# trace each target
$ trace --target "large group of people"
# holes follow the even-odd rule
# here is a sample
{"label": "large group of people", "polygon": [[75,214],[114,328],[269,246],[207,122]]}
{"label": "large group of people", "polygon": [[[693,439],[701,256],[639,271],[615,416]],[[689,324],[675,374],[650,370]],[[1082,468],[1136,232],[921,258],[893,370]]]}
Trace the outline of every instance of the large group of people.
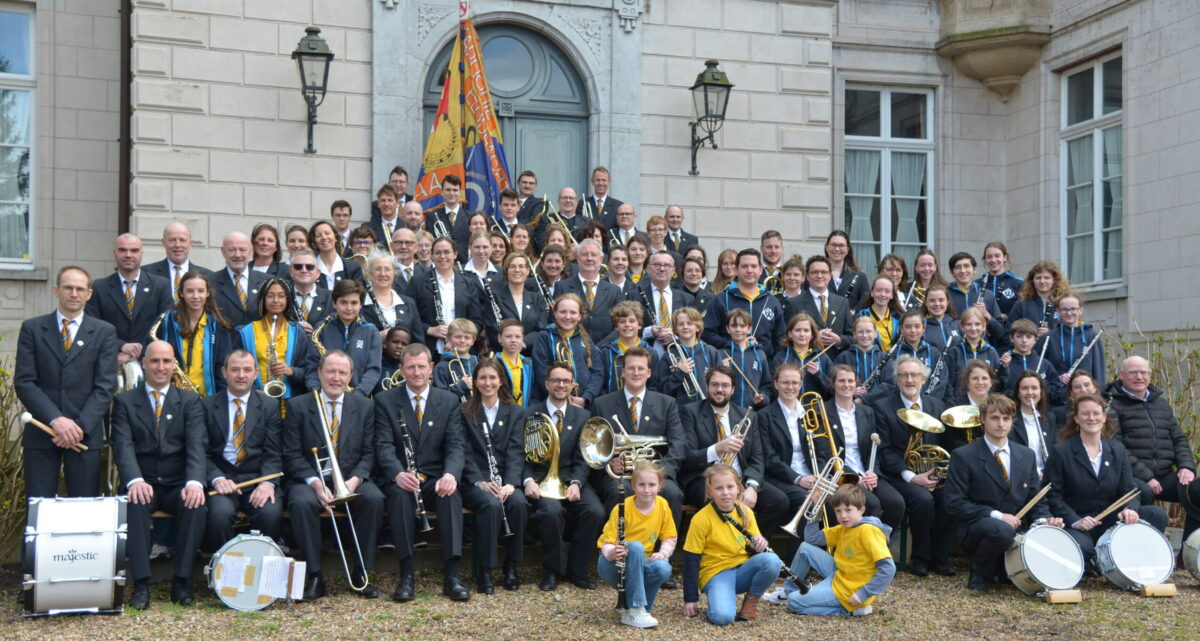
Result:
{"label": "large group of people", "polygon": [[[1186,510],[1185,536],[1200,524],[1200,492],[1192,450],[1143,358],[1126,358],[1110,383],[1098,327],[1085,322],[1084,301],[1052,261],[1037,261],[1023,280],[1011,273],[1004,243],[987,243],[980,258],[959,251],[943,262],[928,248],[909,261],[893,252],[865,270],[856,263],[849,234],[834,230],[818,255],[785,258],[781,233],[766,231],[757,248],[723,249],[713,264],[676,204],[640,223],[634,207],[609,195],[610,172],[598,166],[587,198],[565,187],[553,202],[536,196],[537,176],[526,170],[499,198],[499,216],[467,211],[460,177],[443,179],[441,206],[427,211],[406,192],[408,173],[396,166],[363,225],[355,227],[349,202],[335,201],[328,219],[280,230],[267,223],[222,238],[222,264],[210,270],[191,261],[191,230],[177,221],[163,229],[164,260],[142,265],[143,240],[129,233],[115,239],[116,272],[96,278],[77,266],[60,269],[53,289],[58,309],[23,322],[14,382],[21,401],[54,435],[26,428],[25,485],[29,496],[54,496],[64,475],[67,496],[95,496],[101,491],[101,448],[110,444],[119,494],[127,494],[133,608],[149,607],[151,516],[158,509],[177,517],[171,600],[192,603],[192,560],[232,538],[239,513],[267,537],[288,539],[307,565],[303,599],[324,596],[321,512],[335,510],[334,467],[354,494],[353,520],[362,554],[350,573],[358,595],[377,598],[379,581],[369,580],[381,535],[392,542],[399,570],[392,597],[401,603],[415,599],[413,548],[424,537],[418,526],[432,516],[440,539],[445,597],[466,601],[473,590],[459,573],[465,538],[474,540],[470,578],[476,593],[493,594],[496,568],[502,589],[517,590],[527,527],[541,546],[541,590],[596,587],[588,571],[627,590],[626,624],[649,628],[658,589],[674,584],[670,563],[681,532],[685,612],[693,616],[704,591],[710,620],[721,625],[756,616],[755,606],[783,569],[797,574],[772,596],[802,614],[864,614],[897,570],[886,548],[906,516],[913,546],[908,573],[954,575],[949,557],[956,540],[970,556],[970,589],[1004,579],[998,557],[1033,517],[1066,528],[1087,552],[1112,523],[1145,520],[1162,530],[1167,518],[1153,500],[1180,501]],[[659,439],[658,461],[593,469],[580,450],[584,424],[600,416],[619,432]],[[839,490],[827,505],[837,524],[810,523],[779,559],[766,542],[800,507],[834,456],[858,484]],[[981,426],[926,435],[901,417],[976,407]],[[551,463],[528,456],[527,421],[537,418],[552,424],[559,450]],[[1135,486],[1141,496],[1107,519],[1092,518],[1101,507]],[[1054,490],[1022,521],[1013,514],[1049,480]],[[917,441],[949,454],[928,466],[910,456]],[[824,580],[811,586],[803,578],[812,569]],[[561,495],[542,482],[556,474]]]}

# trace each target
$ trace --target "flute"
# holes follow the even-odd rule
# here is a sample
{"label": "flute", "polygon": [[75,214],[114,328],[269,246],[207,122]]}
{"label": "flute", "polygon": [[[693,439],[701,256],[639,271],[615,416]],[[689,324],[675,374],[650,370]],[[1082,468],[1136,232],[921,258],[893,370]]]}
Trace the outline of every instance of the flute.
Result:
{"label": "flute", "polygon": [[1098,341],[1103,333],[1104,329],[1100,328],[1086,346],[1079,356],[1066,373],[1068,379],[1076,370],[1090,351]]}

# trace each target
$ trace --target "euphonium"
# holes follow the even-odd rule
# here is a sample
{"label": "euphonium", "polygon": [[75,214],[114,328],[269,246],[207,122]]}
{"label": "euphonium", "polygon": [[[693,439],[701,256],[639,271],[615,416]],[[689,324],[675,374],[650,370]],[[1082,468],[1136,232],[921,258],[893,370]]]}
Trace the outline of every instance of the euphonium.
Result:
{"label": "euphonium", "polygon": [[929,415],[915,410],[899,409],[896,414],[913,429],[904,454],[905,465],[916,474],[930,472],[930,479],[943,481],[947,478],[950,456],[949,452],[942,447],[924,442],[924,433],[942,433],[945,429],[941,422]]}
{"label": "euphonium", "polygon": [[269,340],[266,352],[266,358],[268,366],[268,371],[263,372],[263,376],[267,378],[263,388],[266,395],[272,398],[282,398],[286,390],[286,386],[281,378],[270,376],[269,369],[271,363],[278,361],[278,355],[276,347],[278,332],[276,324],[278,320],[278,315],[273,313],[270,323]]}
{"label": "euphonium", "polygon": [[553,499],[566,499],[565,487],[559,477],[560,443],[557,427],[553,420],[545,413],[534,413],[525,421],[524,430],[526,460],[531,463],[548,465],[547,473],[544,479],[538,484],[542,497]]}

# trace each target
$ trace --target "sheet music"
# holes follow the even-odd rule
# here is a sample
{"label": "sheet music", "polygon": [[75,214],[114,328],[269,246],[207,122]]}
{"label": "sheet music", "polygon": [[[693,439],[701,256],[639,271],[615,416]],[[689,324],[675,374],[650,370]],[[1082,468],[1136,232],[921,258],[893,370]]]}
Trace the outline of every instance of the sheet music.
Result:
{"label": "sheet music", "polygon": [[304,587],[304,579],[306,575],[306,562],[301,561],[291,563],[291,591],[290,598],[297,601],[302,600]]}
{"label": "sheet music", "polygon": [[288,579],[291,566],[291,559],[287,557],[275,556],[267,556],[262,559],[261,566],[261,577],[259,581],[259,594],[269,596],[273,598],[287,598]]}
{"label": "sheet music", "polygon": [[246,556],[240,556],[224,555],[220,562],[220,576],[218,588],[227,588],[234,589],[241,593],[245,588],[243,581],[246,567],[249,560]]}

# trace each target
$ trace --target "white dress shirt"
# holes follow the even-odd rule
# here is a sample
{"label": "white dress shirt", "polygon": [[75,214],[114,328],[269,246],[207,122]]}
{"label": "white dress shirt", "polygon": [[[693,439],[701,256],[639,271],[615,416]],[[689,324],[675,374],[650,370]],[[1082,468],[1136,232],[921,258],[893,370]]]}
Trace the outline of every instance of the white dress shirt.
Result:
{"label": "white dress shirt", "polygon": [[[1007,474],[1011,477],[1011,457],[1010,459],[1012,444],[1006,441],[1003,446],[997,446],[989,440],[985,438],[985,442],[992,456],[999,458]],[[988,514],[994,519],[1003,520],[1003,514],[998,510],[994,509]]]}
{"label": "white dress shirt", "polygon": [[74,343],[77,334],[82,321],[85,315],[83,312],[78,313],[75,317],[71,318],[64,315],[61,310],[56,310],[56,328],[61,335],[62,322],[66,319],[69,323],[68,330],[71,342]]}
{"label": "white dress shirt", "polygon": [[850,469],[863,473],[867,472],[863,463],[859,446],[859,435],[857,431],[856,412],[855,407],[847,410],[837,404],[837,410],[844,437],[844,450],[842,454],[843,461]]}
{"label": "white dress shirt", "polygon": [[810,467],[810,462],[806,457],[804,431],[800,423],[803,415],[802,407],[797,403],[795,411],[789,410],[782,400],[777,400],[783,414],[792,445],[792,450],[789,465],[797,475],[797,479],[814,474]]}
{"label": "white dress shirt", "polygon": [[1039,475],[1043,473],[1045,462],[1042,453],[1041,440],[1043,436],[1038,423],[1039,419],[1037,415],[1022,412],[1021,415],[1026,438],[1029,448],[1033,450]]}

